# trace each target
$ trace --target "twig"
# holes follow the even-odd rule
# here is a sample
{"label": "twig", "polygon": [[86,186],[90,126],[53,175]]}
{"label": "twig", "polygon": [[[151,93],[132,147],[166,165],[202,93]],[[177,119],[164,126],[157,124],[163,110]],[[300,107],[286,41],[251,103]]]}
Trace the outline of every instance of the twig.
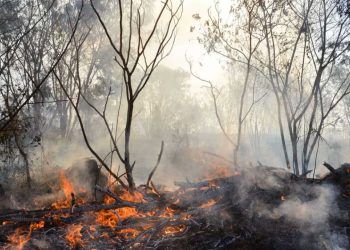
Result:
{"label": "twig", "polygon": [[159,165],[162,155],[164,147],[164,141],[161,142],[161,147],[160,152],[158,156],[158,158],[155,166],[149,175],[146,186],[149,187],[151,180],[153,176]]}

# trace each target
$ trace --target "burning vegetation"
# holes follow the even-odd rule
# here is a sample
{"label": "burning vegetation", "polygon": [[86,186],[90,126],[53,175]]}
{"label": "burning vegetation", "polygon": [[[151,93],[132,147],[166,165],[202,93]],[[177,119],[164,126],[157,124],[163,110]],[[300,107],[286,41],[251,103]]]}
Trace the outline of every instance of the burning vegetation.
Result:
{"label": "burning vegetation", "polygon": [[330,168],[332,172],[322,179],[314,179],[298,178],[282,170],[263,166],[254,168],[238,169],[228,176],[204,180],[197,182],[188,182],[175,183],[178,187],[171,192],[143,185],[134,190],[125,189],[117,185],[102,187],[96,185],[95,190],[104,196],[103,201],[92,201],[87,198],[86,193],[77,190],[63,171],[59,173],[59,185],[64,194],[63,198],[44,208],[33,210],[13,210],[0,214],[0,246],[5,248],[24,249],[44,249],[48,246],[61,249],[107,249],[111,248],[140,249],[148,248],[169,249],[189,248],[193,249],[222,248],[247,249],[303,249],[306,245],[307,249],[328,249],[329,244],[346,247],[349,234],[348,209],[350,203],[347,197],[350,182],[349,167],[343,166],[337,170]]}

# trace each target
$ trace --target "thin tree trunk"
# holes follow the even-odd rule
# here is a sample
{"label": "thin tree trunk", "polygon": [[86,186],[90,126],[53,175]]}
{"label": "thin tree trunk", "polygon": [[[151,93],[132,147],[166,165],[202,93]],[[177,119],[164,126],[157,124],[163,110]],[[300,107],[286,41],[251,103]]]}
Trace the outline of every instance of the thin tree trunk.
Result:
{"label": "thin tree trunk", "polygon": [[242,132],[243,117],[244,103],[248,85],[249,76],[250,72],[251,54],[252,53],[250,53],[247,64],[246,74],[245,76],[243,89],[241,95],[240,102],[239,115],[238,122],[237,139],[234,148],[234,164],[237,165],[238,165],[238,153],[240,148]]}
{"label": "thin tree trunk", "polygon": [[133,189],[135,188],[135,184],[132,173],[133,170],[130,161],[130,141],[131,129],[133,113],[133,106],[134,104],[132,99],[128,101],[127,117],[125,131],[125,151],[124,155],[125,165],[126,174],[128,183],[130,188]]}
{"label": "thin tree trunk", "polygon": [[[271,55],[271,51],[269,39],[267,29],[266,27],[265,30],[265,36],[268,53],[268,67],[269,75],[274,94],[276,98],[277,103],[278,115],[278,119],[279,129],[282,145],[285,160],[287,168],[290,169],[290,164],[286,143],[283,125],[282,120],[281,106],[281,102],[280,98],[278,94],[278,91],[273,78],[272,68]],[[267,23],[265,19],[265,26],[267,27]]]}
{"label": "thin tree trunk", "polygon": [[19,139],[17,132],[15,132],[15,139],[16,145],[18,149],[20,154],[22,157],[24,161],[26,174],[26,180],[29,190],[31,187],[31,179],[29,165],[28,157],[23,148]]}
{"label": "thin tree trunk", "polygon": [[293,135],[291,139],[292,146],[293,160],[293,166],[295,175],[299,176],[300,172],[299,170],[298,153],[298,139],[296,134],[294,132]]}
{"label": "thin tree trunk", "polygon": [[[314,94],[314,104],[310,120],[308,128],[307,134],[303,147],[303,160],[304,158],[303,165],[303,173],[305,173],[306,172],[308,168],[308,164],[310,157],[308,157],[309,145],[311,139],[311,135],[312,135],[314,131],[313,130],[314,121],[316,117],[316,112],[318,104],[318,99],[317,95],[320,87],[321,78],[322,78],[323,69],[321,67],[318,72],[315,81],[315,86],[316,86]],[[316,133],[316,137],[318,136]],[[323,122],[322,120],[322,122],[321,125]]]}

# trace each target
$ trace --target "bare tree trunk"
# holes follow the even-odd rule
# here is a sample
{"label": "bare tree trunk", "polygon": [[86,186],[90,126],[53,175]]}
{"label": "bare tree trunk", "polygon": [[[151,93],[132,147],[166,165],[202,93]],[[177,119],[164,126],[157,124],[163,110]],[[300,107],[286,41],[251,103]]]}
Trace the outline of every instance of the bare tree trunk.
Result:
{"label": "bare tree trunk", "polygon": [[[278,121],[280,134],[282,145],[284,156],[287,168],[289,169],[291,168],[289,158],[287,149],[286,144],[284,133],[284,131],[281,114],[281,104],[279,98],[280,97],[276,97],[277,101],[278,115]],[[276,92],[275,95],[278,95]]]}
{"label": "bare tree trunk", "polygon": [[292,149],[293,163],[294,172],[298,177],[300,172],[299,170],[298,153],[298,139],[296,134],[294,132],[293,135],[291,138]]}
{"label": "bare tree trunk", "polygon": [[[302,169],[303,173],[307,172],[308,168],[308,164],[309,158],[307,155],[309,150],[309,145],[311,137],[311,136],[314,132],[313,129],[314,121],[316,117],[316,111],[319,103],[318,102],[318,97],[317,97],[320,86],[320,84],[322,77],[323,69],[324,68],[320,67],[315,80],[315,86],[316,86],[314,94],[314,103],[312,112],[309,123],[306,139],[303,146],[303,158]],[[321,126],[323,125],[323,121],[321,121]],[[316,133],[315,137],[319,136]]]}
{"label": "bare tree trunk", "polygon": [[282,145],[284,156],[287,168],[290,169],[290,164],[286,143],[283,124],[282,120],[281,103],[280,96],[279,96],[277,87],[273,76],[272,67],[272,57],[268,31],[267,17],[264,9],[264,25],[265,27],[264,32],[266,42],[266,46],[268,53],[268,68],[269,76],[273,91],[274,94],[277,102],[278,116],[278,122]]}
{"label": "bare tree trunk", "polygon": [[133,104],[134,106],[133,100],[129,100],[128,102],[127,117],[125,131],[125,154],[124,152],[125,167],[127,179],[128,184],[131,189],[135,188],[135,184],[132,173],[133,169],[133,167],[131,163],[130,162],[130,141],[131,129],[133,114]]}
{"label": "bare tree trunk", "polygon": [[245,100],[248,84],[249,77],[250,71],[251,53],[250,53],[247,64],[247,67],[244,82],[243,89],[241,95],[240,102],[239,115],[238,122],[237,139],[234,148],[234,164],[237,165],[238,165],[238,153],[240,148],[242,132],[242,126],[244,121],[243,114]]}
{"label": "bare tree trunk", "polygon": [[61,138],[65,138],[67,131],[67,120],[68,122],[67,116],[67,112],[64,106],[65,106],[65,103],[63,102],[57,102],[57,106],[59,117],[59,131]]}
{"label": "bare tree trunk", "polygon": [[31,179],[29,165],[28,157],[25,151],[24,150],[19,138],[19,137],[16,130],[15,133],[15,139],[16,145],[19,151],[19,152],[23,159],[25,165],[24,165],[26,173],[26,180],[29,190],[31,187]]}

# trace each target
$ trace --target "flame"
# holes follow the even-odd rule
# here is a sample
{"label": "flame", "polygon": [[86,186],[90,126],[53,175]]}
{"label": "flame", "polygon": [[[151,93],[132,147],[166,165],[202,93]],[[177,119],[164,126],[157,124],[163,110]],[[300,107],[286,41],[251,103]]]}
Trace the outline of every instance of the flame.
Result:
{"label": "flame", "polygon": [[186,227],[185,225],[181,225],[179,226],[169,226],[164,229],[164,233],[168,235],[169,234],[175,234],[180,233],[185,231]]}
{"label": "flame", "polygon": [[14,233],[9,236],[8,237],[9,242],[13,245],[17,247],[15,248],[19,250],[23,249],[24,245],[30,240],[30,237],[23,235],[24,229],[22,228],[17,228]]}
{"label": "flame", "polygon": [[129,228],[126,229],[123,229],[118,231],[119,234],[123,234],[124,237],[128,239],[137,237],[140,233],[141,232],[135,229]]}
{"label": "flame", "polygon": [[72,224],[74,225],[70,225],[67,229],[66,237],[65,237],[68,244],[72,247],[82,246],[83,244],[81,231],[83,227],[81,224]]}
{"label": "flame", "polygon": [[31,223],[30,228],[30,234],[34,231],[38,229],[43,228],[45,226],[45,222],[43,221],[41,221],[37,223]]}
{"label": "flame", "polygon": [[138,212],[135,208],[129,207],[122,207],[124,208],[120,208],[113,210],[102,210],[98,212],[95,213],[96,218],[95,221],[100,225],[109,227],[113,228],[117,226],[119,220],[123,220],[130,217],[140,217],[145,215],[143,214]]}
{"label": "flame", "polygon": [[287,198],[283,195],[281,195],[280,199],[281,201],[285,201],[286,199]]}
{"label": "flame", "polygon": [[[65,198],[64,200],[60,200],[56,202],[55,202],[50,206],[54,209],[58,209],[67,208],[71,207],[72,203],[72,199],[75,192],[73,185],[70,181],[65,175],[64,171],[62,170],[59,175],[60,183],[60,187],[64,194]],[[75,197],[74,196],[76,205],[77,204],[82,204],[84,201],[82,199]],[[85,192],[87,191],[81,188],[79,190],[80,194],[81,192]]]}
{"label": "flame", "polygon": [[112,197],[108,196],[104,196],[104,203],[109,205],[115,203],[115,201]]}
{"label": "flame", "polygon": [[[107,232],[99,234],[96,226],[110,227],[112,230],[116,230],[119,223],[129,218],[146,218],[150,216],[161,218],[172,218],[169,220],[175,220],[174,214],[178,215],[178,211],[169,207],[161,208],[157,208],[149,212],[138,211],[136,207],[125,207],[109,210],[104,210],[88,213],[93,216],[96,224],[87,227],[83,230],[84,225],[80,223],[71,225],[66,227],[66,233],[65,238],[68,245],[72,248],[84,247],[83,234],[87,237],[88,240],[94,240],[98,237],[109,239],[114,235]],[[12,245],[16,245],[16,249],[22,249],[29,240],[32,233],[34,231],[45,226],[44,221],[36,223],[32,223],[29,228],[29,232],[24,230],[27,228],[20,227],[11,235],[8,238]],[[52,208],[57,209],[64,208],[72,206],[72,199],[74,199],[74,189],[72,184],[62,171],[60,174],[60,186],[64,194],[64,201],[63,199],[52,204]],[[154,222],[140,224],[137,229],[132,228],[132,227],[114,231],[117,236],[127,239],[138,237],[142,231],[148,230],[154,226]],[[128,202],[139,203],[147,203],[148,201],[144,197],[142,193],[137,191],[131,193],[126,191],[119,194],[120,199]],[[167,226],[162,230],[162,234],[169,235],[180,233],[185,231],[187,227],[184,224],[179,226]],[[104,196],[104,204],[115,204],[115,199],[109,196]],[[56,217],[65,216],[71,216],[68,214],[58,215]],[[186,216],[181,219],[188,219]],[[78,200],[74,204],[78,204]],[[82,199],[80,202],[83,203]]]}
{"label": "flame", "polygon": [[165,211],[158,217],[164,217],[162,218],[167,217],[173,217],[176,211],[173,209],[169,207],[166,207]]}
{"label": "flame", "polygon": [[212,199],[207,202],[201,205],[200,208],[209,208],[216,204],[217,202],[213,199]]}
{"label": "flame", "polygon": [[125,207],[117,209],[117,212],[121,219],[125,219],[129,217],[136,216],[140,216],[143,214],[141,213],[137,213],[139,212],[135,209],[137,208],[129,207]]}
{"label": "flame", "polygon": [[[122,207],[124,208],[120,208],[113,210],[102,210],[98,212],[95,213],[95,220],[99,225],[114,228],[118,224],[120,220],[123,220],[130,217],[142,217],[147,215],[142,213],[141,213],[136,210],[136,208],[132,207]],[[121,199],[130,202],[141,203],[146,202],[142,194],[142,193],[136,191],[132,193],[128,192],[123,192],[120,196]],[[104,203],[107,204],[111,204],[115,203],[115,201],[112,197],[106,196],[104,198]]]}
{"label": "flame", "polygon": [[95,219],[98,224],[104,226],[114,228],[118,223],[118,218],[115,211],[110,210],[103,210],[96,213],[96,219]]}
{"label": "flame", "polygon": [[71,196],[72,193],[74,193],[74,189],[72,184],[67,178],[62,170],[60,173],[60,186],[63,191],[65,195],[66,200],[69,200]]}
{"label": "flame", "polygon": [[121,196],[119,197],[125,201],[133,202],[138,203],[143,203],[147,201],[144,198],[142,193],[135,191],[133,193],[128,192],[124,192],[120,195]]}
{"label": "flame", "polygon": [[14,245],[16,249],[21,250],[30,239],[32,233],[36,230],[44,227],[45,223],[44,221],[42,221],[35,223],[31,223],[29,227],[29,231],[27,235],[25,235],[25,229],[22,227],[17,228],[14,233],[9,236],[8,235],[8,239],[12,245]]}

